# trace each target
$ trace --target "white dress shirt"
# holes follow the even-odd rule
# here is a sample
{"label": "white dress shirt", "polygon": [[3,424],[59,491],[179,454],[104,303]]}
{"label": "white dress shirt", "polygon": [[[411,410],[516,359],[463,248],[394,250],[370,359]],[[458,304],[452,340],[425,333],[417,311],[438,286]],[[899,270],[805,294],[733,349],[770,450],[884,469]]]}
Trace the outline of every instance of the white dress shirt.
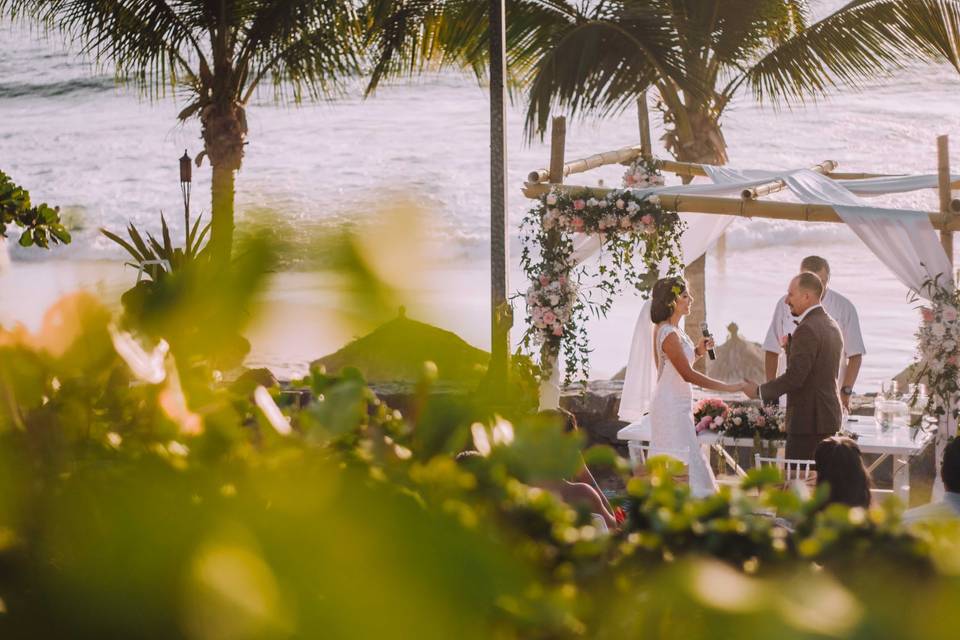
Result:
{"label": "white dress shirt", "polygon": [[838,379],[842,383],[845,374],[847,358],[857,355],[862,355],[866,353],[857,312],[852,302],[847,298],[828,288],[822,299],[821,305],[816,305],[797,318],[793,317],[785,301],[785,296],[778,301],[763,345],[764,351],[781,354],[778,366],[778,376],[785,370],[784,344],[786,336],[792,335],[798,323],[814,308],[821,306],[837,323],[843,336],[843,357],[840,364]]}

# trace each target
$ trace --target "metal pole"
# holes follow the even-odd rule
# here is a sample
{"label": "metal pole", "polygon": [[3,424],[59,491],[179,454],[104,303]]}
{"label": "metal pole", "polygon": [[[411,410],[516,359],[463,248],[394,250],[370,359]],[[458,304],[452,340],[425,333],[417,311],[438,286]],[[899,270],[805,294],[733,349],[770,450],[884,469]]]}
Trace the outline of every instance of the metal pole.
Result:
{"label": "metal pole", "polygon": [[512,316],[507,298],[508,280],[507,194],[506,129],[506,61],[505,0],[490,0],[489,35],[490,69],[490,125],[491,245],[491,351],[490,374],[494,380],[506,381],[510,334]]}

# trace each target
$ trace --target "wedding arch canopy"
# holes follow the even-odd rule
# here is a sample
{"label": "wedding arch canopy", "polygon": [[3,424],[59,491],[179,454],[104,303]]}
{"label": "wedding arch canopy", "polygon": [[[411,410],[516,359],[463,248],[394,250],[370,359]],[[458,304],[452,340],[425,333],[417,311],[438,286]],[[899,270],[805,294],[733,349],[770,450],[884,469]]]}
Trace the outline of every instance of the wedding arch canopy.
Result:
{"label": "wedding arch canopy", "polygon": [[[537,202],[522,222],[522,265],[532,284],[526,293],[527,329],[522,342],[527,348],[537,345],[545,377],[541,387],[540,408],[557,408],[560,394],[560,358],[563,354],[568,378],[577,372],[586,375],[588,352],[584,324],[590,313],[604,314],[622,288],[629,285],[646,295],[658,277],[679,271],[705,253],[737,217],[846,224],[906,287],[935,304],[943,304],[942,291],[954,291],[953,258],[953,232],[960,229],[960,201],[952,199],[951,189],[960,187],[960,176],[950,175],[946,135],[938,139],[939,170],[937,175],[885,175],[837,172],[837,162],[827,160],[807,168],[779,171],[747,170],[652,159],[648,132],[640,131],[645,143],[565,163],[565,119],[553,120],[550,168],[530,172],[522,193]],[[621,420],[636,421],[644,414],[653,388],[652,327],[646,302],[637,321],[625,377],[620,410]],[[940,211],[931,212],[875,207],[863,198],[922,189],[940,189]],[[628,165],[622,189],[563,184],[568,177],[610,164]],[[606,259],[596,267],[598,300],[578,290],[588,260],[600,254]],[[954,431],[956,397],[942,398],[941,443]],[[661,172],[709,178],[710,183],[665,186]],[[763,200],[766,195],[788,190],[800,203]]]}

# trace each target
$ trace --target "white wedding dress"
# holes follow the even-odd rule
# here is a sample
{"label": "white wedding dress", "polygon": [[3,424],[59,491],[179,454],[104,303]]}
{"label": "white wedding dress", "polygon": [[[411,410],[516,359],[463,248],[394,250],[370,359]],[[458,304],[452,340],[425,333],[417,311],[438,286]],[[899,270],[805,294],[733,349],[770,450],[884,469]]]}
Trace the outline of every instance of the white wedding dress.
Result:
{"label": "white wedding dress", "polygon": [[695,356],[694,343],[683,331],[669,323],[664,323],[658,329],[656,335],[656,350],[658,366],[658,377],[649,411],[651,427],[651,439],[649,455],[665,454],[681,459],[688,464],[691,492],[694,496],[701,497],[716,493],[716,481],[712,470],[698,442],[693,418],[691,385],[683,379],[663,351],[663,342],[670,333],[676,333],[680,340],[685,356],[692,362]]}

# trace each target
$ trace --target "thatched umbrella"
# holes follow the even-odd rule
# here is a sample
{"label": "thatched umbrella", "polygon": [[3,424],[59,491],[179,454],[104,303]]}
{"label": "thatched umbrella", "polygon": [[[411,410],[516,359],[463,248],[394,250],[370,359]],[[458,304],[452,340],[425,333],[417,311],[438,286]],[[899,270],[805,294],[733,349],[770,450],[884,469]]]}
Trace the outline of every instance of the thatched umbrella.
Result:
{"label": "thatched umbrella", "polygon": [[764,365],[764,351],[761,345],[742,339],[738,333],[738,327],[734,322],[727,326],[729,336],[726,342],[716,347],[716,360],[708,361],[707,372],[709,376],[727,382],[737,382],[747,379],[757,381],[765,380]]}
{"label": "thatched umbrella", "polygon": [[476,382],[482,377],[486,370],[490,357],[489,353],[472,346],[451,332],[406,317],[405,310],[401,308],[398,317],[383,324],[367,335],[355,340],[336,352],[314,361],[311,366],[323,366],[329,373],[335,373],[346,367],[354,367],[360,370],[368,382],[416,381],[422,376],[424,364],[427,360],[437,365],[438,380],[453,382]]}

